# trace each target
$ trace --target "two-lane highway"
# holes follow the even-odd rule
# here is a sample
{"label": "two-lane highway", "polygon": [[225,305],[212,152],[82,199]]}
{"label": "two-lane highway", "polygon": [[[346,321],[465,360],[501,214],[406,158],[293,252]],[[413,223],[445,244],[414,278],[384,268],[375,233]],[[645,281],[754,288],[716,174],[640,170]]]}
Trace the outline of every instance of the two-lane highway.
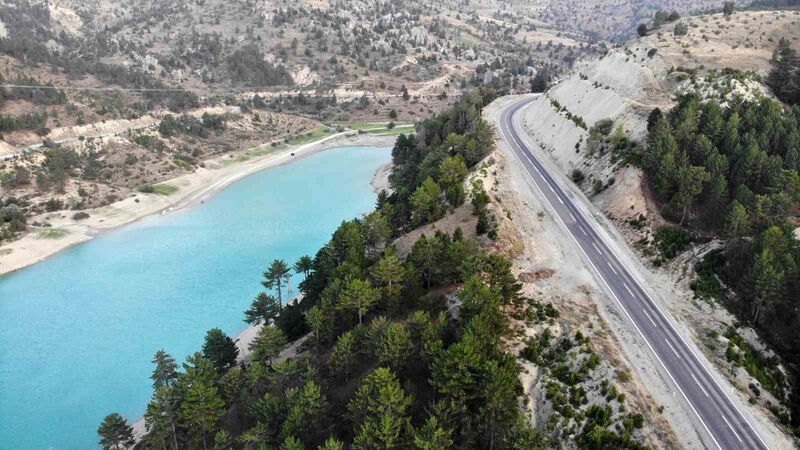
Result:
{"label": "two-lane highway", "polygon": [[768,448],[748,420],[709,371],[703,356],[699,355],[674,327],[670,317],[648,294],[606,243],[593,223],[593,218],[587,218],[562,188],[520,136],[515,121],[515,114],[529,104],[533,98],[529,97],[524,100],[513,102],[499,114],[499,132],[565,230],[574,240],[598,278],[613,297],[621,310],[644,340],[684,401],[688,413],[696,417],[700,426],[699,432],[708,436],[707,444],[713,448],[726,449],[764,449]]}

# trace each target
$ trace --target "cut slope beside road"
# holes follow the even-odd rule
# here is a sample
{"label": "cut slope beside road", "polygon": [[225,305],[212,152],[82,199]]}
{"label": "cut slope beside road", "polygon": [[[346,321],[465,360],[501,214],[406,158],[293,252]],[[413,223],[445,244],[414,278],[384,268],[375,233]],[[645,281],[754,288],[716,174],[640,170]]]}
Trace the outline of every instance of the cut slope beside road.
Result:
{"label": "cut slope beside road", "polygon": [[[529,99],[508,103],[500,113],[497,125],[501,136],[527,174],[540,195],[551,206],[551,211],[592,268],[596,278],[616,302],[617,308],[627,318],[623,322],[640,336],[649,350],[649,361],[656,366],[668,389],[675,393],[706,448],[769,448],[752,425],[752,418],[746,415],[739,400],[727,385],[721,385],[708,367],[708,363],[674,325],[673,320],[648,293],[631,270],[614,252],[592,217],[576,206],[574,198],[566,192],[538,159],[535,151],[520,134],[514,113],[529,103]],[[784,445],[770,442],[772,448]]]}

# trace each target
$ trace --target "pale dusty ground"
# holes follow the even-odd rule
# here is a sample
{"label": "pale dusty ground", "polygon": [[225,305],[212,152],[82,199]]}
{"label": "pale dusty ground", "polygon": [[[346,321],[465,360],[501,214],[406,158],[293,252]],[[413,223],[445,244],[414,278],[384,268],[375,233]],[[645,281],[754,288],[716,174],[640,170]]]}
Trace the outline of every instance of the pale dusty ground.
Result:
{"label": "pale dusty ground", "polygon": [[[793,446],[784,430],[776,425],[774,415],[762,406],[752,406],[747,403],[750,394],[748,385],[757,381],[739,369],[733,369],[724,356],[725,341],[710,342],[706,334],[712,330],[719,332],[736,320],[721,308],[695,302],[688,286],[693,276],[689,264],[699,259],[698,248],[664,268],[655,268],[629,246],[665,223],[644,186],[642,172],[636,167],[615,167],[608,156],[589,158],[583,147],[576,153],[575,146],[586,133],[552,105],[550,100],[556,100],[568,111],[583,118],[589,127],[602,118],[609,118],[622,125],[629,136],[640,141],[646,136],[646,116],[656,106],[666,111],[673,103],[669,93],[689,89],[689,80],[681,81],[668,73],[675,60],[660,48],[654,57],[647,56],[654,41],[672,39],[671,27],[662,29],[662,37],[652,36],[642,41],[632,41],[623,48],[611,50],[605,57],[579,62],[574,73],[562,80],[545,95],[538,98],[524,114],[523,123],[528,136],[548,157],[545,162],[552,165],[562,176],[562,184],[571,190],[604,226],[622,252],[617,252],[635,266],[640,279],[646,279],[657,300],[664,304],[679,321],[679,330],[697,345],[729,383],[726,387],[736,386],[739,403],[755,420],[762,433],[778,448]],[[727,67],[764,72],[769,57],[766,48],[778,44],[772,33],[781,33],[781,26],[795,26],[786,35],[793,39],[800,30],[793,22],[800,21],[800,14],[772,12],[742,15],[729,23],[712,15],[704,22],[700,18],[688,18],[698,23],[722,23],[731,36],[711,39],[699,49],[716,45],[715,57],[688,63],[688,67],[722,68]],[[566,176],[575,168],[581,168],[589,181],[594,176],[604,181],[613,177],[615,184],[595,197],[588,194],[590,182],[583,182],[583,194]],[[729,43],[747,34],[745,26],[760,30],[752,39],[762,41],[760,66],[747,66],[753,49]],[[647,218],[648,226],[638,232],[624,222],[640,214]],[[764,90],[757,82],[736,88],[747,95]],[[757,348],[763,346],[754,334],[745,332],[749,343]]]}
{"label": "pale dusty ground", "polygon": [[[510,181],[511,191],[517,202],[503,200],[503,206],[511,209],[513,221],[520,231],[526,244],[525,255],[517,260],[521,271],[553,270],[555,275],[544,282],[543,292],[561,289],[560,295],[568,299],[567,306],[581,298],[595,302],[600,314],[595,319],[609,327],[614,333],[608,333],[609,347],[618,351],[616,356],[634,368],[633,379],[636,390],[647,392],[645,404],[665,406],[663,415],[683,448],[702,448],[703,444],[691,418],[687,416],[667,377],[649,351],[640,336],[634,332],[627,321],[587,267],[574,243],[538,199],[538,191],[513,158],[511,153],[507,152],[508,163],[504,172]],[[606,218],[556,166],[549,158],[543,158],[542,162],[567,190],[586,215],[594,217],[601,225],[600,231],[613,250],[648,290],[653,299],[667,305],[673,314],[677,313],[676,330],[698,341],[697,330],[687,326],[671,300],[677,296],[674,281],[660,273],[654,273],[641,262],[612,222]],[[762,410],[749,407],[746,396],[736,390],[719,375],[715,375],[728,392],[734,395],[739,407],[750,416],[771,448],[793,448],[790,440],[773,424],[771,415]],[[509,99],[503,98],[488,107],[485,114],[493,121],[499,108]],[[532,138],[524,136],[531,148],[537,148]],[[559,293],[552,293],[554,300],[559,297]],[[648,422],[659,424],[648,416]],[[670,434],[666,426],[661,432]],[[539,217],[540,210],[545,212],[544,217]],[[505,145],[501,143],[501,149],[506,150]],[[712,373],[718,374],[712,367]]]}
{"label": "pale dusty ground", "polygon": [[696,17],[685,17],[678,21],[688,25],[688,34],[681,36],[674,36],[674,24],[667,24],[658,32],[646,37],[642,41],[649,45],[656,47],[667,66],[680,67],[730,67],[742,70],[751,70],[765,76],[769,70],[772,53],[781,37],[788,38],[793,47],[797,48],[800,41],[800,11],[737,11],[727,21],[721,13]]}
{"label": "pale dusty ground", "polygon": [[217,191],[242,178],[265,169],[288,163],[301,157],[338,146],[355,145],[371,145],[390,146],[396,137],[378,137],[365,134],[359,135],[352,132],[342,132],[312,143],[289,147],[241,162],[233,162],[241,152],[229,154],[222,157],[205,161],[205,167],[163,183],[178,187],[178,191],[170,195],[148,194],[140,193],[107,206],[86,211],[91,217],[78,222],[72,219],[73,212],[67,211],[48,213],[31,219],[30,221],[49,222],[53,228],[65,231],[66,235],[58,239],[39,238],[40,230],[33,229],[21,239],[0,247],[0,275],[14,271],[38,262],[68,247],[88,240],[105,231],[128,224],[147,216],[158,213],[163,214],[202,203]]}
{"label": "pale dusty ground", "polygon": [[388,178],[391,172],[392,163],[388,163],[381,166],[376,172],[371,182],[371,185],[376,193],[380,193],[382,190],[386,190],[387,192],[391,192],[390,184]]}
{"label": "pale dusty ground", "polygon": [[[632,376],[630,382],[621,386],[645,416],[647,424],[646,436],[650,444],[657,448],[675,447],[677,442],[683,448],[702,448],[699,438],[691,427],[681,421],[683,413],[655,370],[655,362],[651,362],[644,343],[634,342],[635,335],[619,324],[623,318],[607,295],[600,287],[574,243],[551,215],[547,205],[539,201],[539,193],[505,145],[499,142],[505,161],[498,167],[503,207],[511,211],[511,219],[524,244],[524,249],[514,263],[519,272],[552,274],[525,285],[525,289],[544,301],[551,301],[576,328],[591,326],[594,330],[592,340],[597,352],[605,359],[617,362],[616,367],[628,367]],[[526,390],[540,400],[538,376],[534,371],[522,381]],[[484,115],[491,121],[496,120],[496,114],[507,99],[501,99],[488,106]],[[663,415],[656,412],[659,405],[666,406]]]}

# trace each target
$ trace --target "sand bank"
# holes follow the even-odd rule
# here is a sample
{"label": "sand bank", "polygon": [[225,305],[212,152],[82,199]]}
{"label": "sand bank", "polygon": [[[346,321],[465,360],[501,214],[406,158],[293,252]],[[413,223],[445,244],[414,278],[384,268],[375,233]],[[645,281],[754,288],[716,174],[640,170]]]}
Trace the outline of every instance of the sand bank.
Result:
{"label": "sand bank", "polygon": [[168,195],[139,193],[104,207],[86,210],[90,217],[79,221],[71,219],[75,211],[60,211],[43,214],[32,218],[28,222],[50,223],[52,227],[48,229],[32,227],[22,238],[0,247],[0,275],[18,270],[43,260],[69,247],[89,240],[102,233],[154,214],[165,214],[198,205],[223,188],[249,175],[270,168],[290,163],[298,159],[328,149],[345,146],[392,146],[395,136],[380,137],[348,131],[335,134],[311,143],[272,149],[268,144],[252,149],[231,153],[205,161],[203,166],[193,172],[159,183],[177,188],[175,192]]}

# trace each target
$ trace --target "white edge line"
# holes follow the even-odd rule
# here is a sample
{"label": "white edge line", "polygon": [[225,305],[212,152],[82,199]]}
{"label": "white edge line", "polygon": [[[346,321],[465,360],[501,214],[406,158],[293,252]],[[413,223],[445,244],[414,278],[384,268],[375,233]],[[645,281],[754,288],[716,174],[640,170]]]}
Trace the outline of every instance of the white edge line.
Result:
{"label": "white edge line", "polygon": [[743,442],[743,441],[739,435],[732,426],[727,419],[723,416],[722,417],[723,419],[727,425],[728,426],[739,441],[739,442]]}
{"label": "white edge line", "polygon": [[[589,258],[574,236],[568,230],[558,214],[555,214],[559,221],[584,255],[589,263],[598,275],[600,279],[614,298],[631,323],[643,339],[646,344],[688,404],[708,434],[711,439],[720,450],[722,450],[722,448],[713,435],[710,430],[670,372],[653,348],[630,315],[624,307],[621,302]],[[550,206],[551,210],[556,211],[553,207],[531,175],[528,173],[529,177]],[[512,148],[515,158],[522,162]]]}
{"label": "white edge line", "polygon": [[[682,359],[681,357],[676,350],[669,341],[665,338],[665,341],[670,348],[673,352],[678,358],[678,359]],[[708,394],[707,394],[704,389],[704,393],[706,393],[707,398],[708,396]],[[696,378],[695,381],[697,381]],[[702,386],[701,387],[702,389]]]}
{"label": "white edge line", "polygon": [[657,327],[656,323],[654,321],[647,311],[644,309],[642,309],[645,314],[651,322],[655,328],[656,327]]}
{"label": "white edge line", "polygon": [[710,398],[709,394],[707,392],[703,386],[700,383],[693,373],[690,373],[691,376],[696,383],[700,388],[705,395]]}
{"label": "white edge line", "polygon": [[[718,382],[706,365],[703,359],[701,359],[695,349],[690,345],[672,322],[672,317],[666,314],[659,304],[653,300],[631,271],[627,271],[631,279],[641,291],[645,294],[645,298],[658,310],[669,326],[671,331],[676,335],[695,358],[706,374],[714,383],[723,394],[733,408],[740,416],[748,426],[765,449],[771,448],[766,444],[748,418],[733,400],[726,389]],[[610,246],[607,246],[610,254],[620,263],[621,260]],[[601,236],[590,220],[584,220],[598,236]]]}
{"label": "white edge line", "polygon": [[623,284],[625,288],[629,293],[631,296],[635,298],[635,296],[631,290],[628,286],[627,283],[623,282]]}
{"label": "white edge line", "polygon": [[[636,285],[641,291],[645,293],[645,297],[659,312],[666,321],[670,328],[672,332],[676,334],[678,337],[689,350],[706,373],[709,377],[720,390],[729,402],[733,408],[741,417],[749,427],[753,433],[761,443],[765,447],[763,448],[769,449],[769,447],[764,441],[754,427],[750,422],[748,418],[741,410],[738,406],[733,400],[726,389],[723,388],[721,384],[717,381],[716,377],[713,376],[710,371],[706,366],[704,360],[700,358],[695,350],[688,343],[684,338],[682,334],[678,332],[676,327],[672,322],[672,318],[666,314],[658,303],[652,300],[647,292],[641,285],[633,274],[632,272],[628,271],[630,277]],[[610,253],[618,262],[622,260],[616,255],[616,254],[611,247],[607,247]],[[585,221],[593,230],[599,237],[600,234],[591,222],[587,220]],[[512,150],[512,152],[522,165],[522,162],[518,155]],[[515,113],[519,110],[524,109],[521,107],[513,111]],[[528,102],[525,106],[526,107],[530,106],[532,102]],[[511,121],[513,122],[513,113],[510,116]],[[518,144],[520,143],[518,138],[515,138]],[[552,207],[552,205],[549,206],[555,211]],[[528,156],[530,159],[530,155],[525,155]],[[535,185],[535,180],[533,180],[533,181]],[[541,196],[544,196],[543,192]],[[570,231],[567,229],[568,233]],[[581,230],[585,233],[583,229]],[[717,443],[718,447],[720,445]],[[502,132],[502,126],[501,129]],[[562,223],[563,226],[563,220]]]}

